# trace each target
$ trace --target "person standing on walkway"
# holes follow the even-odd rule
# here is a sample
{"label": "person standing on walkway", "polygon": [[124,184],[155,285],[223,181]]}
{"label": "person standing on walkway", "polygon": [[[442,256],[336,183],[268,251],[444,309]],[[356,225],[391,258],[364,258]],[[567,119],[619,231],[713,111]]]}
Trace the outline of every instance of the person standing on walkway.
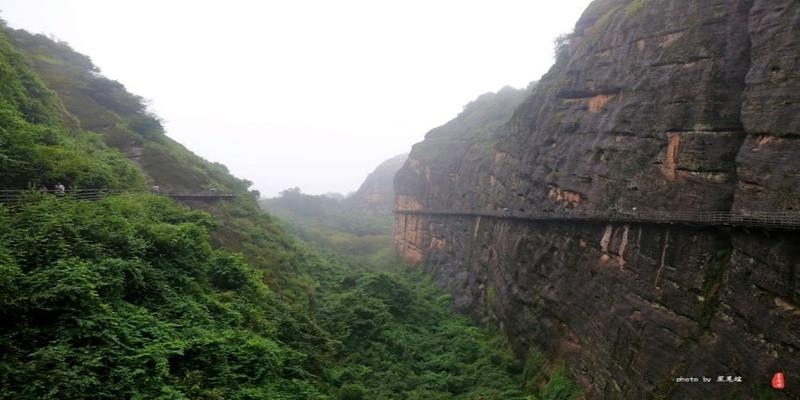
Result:
{"label": "person standing on walkway", "polygon": [[60,182],[58,182],[55,186],[55,190],[57,195],[60,196],[64,196],[66,191],[66,187]]}

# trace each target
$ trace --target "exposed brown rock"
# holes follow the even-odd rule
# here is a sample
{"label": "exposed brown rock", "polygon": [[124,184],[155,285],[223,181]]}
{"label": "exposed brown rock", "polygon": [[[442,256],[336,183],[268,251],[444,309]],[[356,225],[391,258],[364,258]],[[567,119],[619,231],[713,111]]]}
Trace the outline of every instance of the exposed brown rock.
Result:
{"label": "exposed brown rock", "polygon": [[394,157],[381,163],[373,172],[369,174],[365,180],[356,192],[345,200],[347,206],[364,213],[376,215],[390,215],[394,207],[395,199],[393,185],[394,176],[405,162],[408,156],[407,154],[403,154]]}
{"label": "exposed brown rock", "polygon": [[[444,210],[553,210],[573,208],[584,210],[673,210],[765,211],[800,210],[800,2],[793,0],[597,0],[588,7],[560,58],[504,124],[495,121],[482,129],[461,116],[428,134],[425,141],[414,146],[409,163],[396,175],[397,208]],[[638,225],[538,223],[487,217],[398,215],[395,240],[402,255],[426,267],[437,283],[452,292],[458,309],[504,329],[523,356],[531,345],[546,349],[552,358],[564,360],[588,398],[757,398],[763,390],[777,398],[800,398],[800,383],[777,393],[768,386],[773,372],[784,371],[787,383],[800,380],[800,233]],[[743,385],[675,383],[676,376],[713,377],[740,374]],[[491,114],[490,105],[469,114]]]}

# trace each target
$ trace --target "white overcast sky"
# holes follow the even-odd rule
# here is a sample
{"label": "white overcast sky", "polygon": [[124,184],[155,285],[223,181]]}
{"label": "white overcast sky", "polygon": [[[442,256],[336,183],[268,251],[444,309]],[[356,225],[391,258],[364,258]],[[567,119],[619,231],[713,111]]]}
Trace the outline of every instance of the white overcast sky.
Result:
{"label": "white overcast sky", "polygon": [[262,195],[271,196],[288,187],[299,186],[306,193],[348,192],[356,189],[370,171],[385,159],[406,152],[430,130],[456,116],[465,104],[483,93],[508,85],[520,88],[537,79],[552,65],[553,38],[570,31],[590,0],[423,0],[383,1],[373,0],[195,1],[129,0],[0,0],[0,15],[13,27],[56,36],[93,60],[107,76],[124,84],[131,91],[151,101],[151,109],[164,119],[170,136],[205,158],[226,164],[235,175],[251,180]]}

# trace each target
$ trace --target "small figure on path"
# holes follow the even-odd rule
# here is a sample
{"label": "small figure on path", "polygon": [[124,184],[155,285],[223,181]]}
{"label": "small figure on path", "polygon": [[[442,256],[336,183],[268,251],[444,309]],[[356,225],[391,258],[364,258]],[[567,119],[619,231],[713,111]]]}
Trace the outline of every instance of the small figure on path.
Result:
{"label": "small figure on path", "polygon": [[151,193],[155,194],[156,195],[160,195],[160,187],[157,185],[153,185],[151,188]]}
{"label": "small figure on path", "polygon": [[66,187],[60,182],[58,182],[55,186],[55,190],[57,195],[60,196],[64,196],[64,195],[66,191]]}

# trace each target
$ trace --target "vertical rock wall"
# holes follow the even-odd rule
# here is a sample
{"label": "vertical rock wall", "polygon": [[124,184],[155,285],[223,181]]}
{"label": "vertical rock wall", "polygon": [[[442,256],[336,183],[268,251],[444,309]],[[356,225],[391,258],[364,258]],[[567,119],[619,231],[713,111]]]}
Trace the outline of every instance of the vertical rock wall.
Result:
{"label": "vertical rock wall", "polygon": [[[416,147],[395,179],[398,209],[465,210],[506,209],[653,210],[800,211],[800,2],[793,0],[597,0],[587,9],[551,71],[535,86],[504,124],[501,116],[480,128],[464,124],[464,115],[433,131]],[[522,355],[532,346],[546,349],[552,358],[563,360],[591,398],[755,398],[765,391],[779,398],[800,398],[800,234],[739,229],[590,224],[534,223],[488,217],[396,215],[396,247],[404,257],[427,268],[439,285],[454,293],[458,309],[504,328]],[[743,376],[743,384],[691,384],[674,382],[679,376],[729,376]],[[780,393],[768,387],[775,371],[786,372],[788,388]]]}

